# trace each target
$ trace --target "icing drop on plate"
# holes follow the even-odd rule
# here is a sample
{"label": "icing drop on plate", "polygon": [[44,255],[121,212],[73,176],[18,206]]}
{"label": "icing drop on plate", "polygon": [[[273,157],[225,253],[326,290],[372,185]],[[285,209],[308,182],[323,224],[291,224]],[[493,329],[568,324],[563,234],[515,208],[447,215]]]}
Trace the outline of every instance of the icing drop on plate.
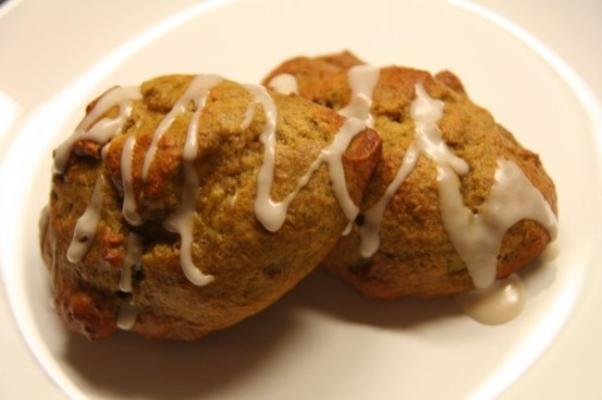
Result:
{"label": "icing drop on plate", "polygon": [[298,86],[296,77],[290,74],[286,73],[282,73],[272,78],[268,84],[268,88],[272,89],[278,93],[283,95],[296,94],[298,93]]}
{"label": "icing drop on plate", "polygon": [[[144,158],[142,175],[143,179],[147,179],[149,171],[156,154],[160,140],[170,127],[176,118],[187,110],[190,102],[195,102],[196,110],[192,118],[189,127],[189,132],[193,130],[196,132],[197,122],[200,113],[199,109],[202,109],[207,95],[211,88],[218,84],[224,79],[216,75],[199,74],[192,80],[183,96],[179,98],[177,102],[163,119],[153,134],[152,140]],[[187,137],[184,152],[186,156],[190,157],[191,152],[196,152],[196,135],[189,135]]]}
{"label": "icing drop on plate", "polygon": [[[100,144],[104,144],[121,131],[125,122],[130,115],[132,110],[131,101],[143,98],[138,87],[117,87],[110,90],[101,97],[90,111],[78,125],[72,135],[54,150],[54,173],[63,173],[73,146],[77,141],[85,139],[93,141]],[[97,122],[98,118],[115,106],[119,106],[120,110],[118,115],[113,118],[104,118]]]}
{"label": "icing drop on plate", "polygon": [[496,281],[488,287],[484,289],[478,289],[467,293],[456,295],[455,298],[467,315],[479,322],[488,325],[499,325],[510,321],[519,315],[524,307],[526,296],[526,290],[521,280],[518,275],[514,274],[507,278]]}
{"label": "icing drop on plate", "polygon": [[121,157],[121,176],[124,196],[122,208],[122,213],[125,219],[132,225],[137,226],[142,223],[142,219],[137,210],[136,201],[133,186],[133,155],[136,142],[135,134],[131,133],[123,145]]}
{"label": "icing drop on plate", "polygon": [[102,188],[104,179],[102,174],[97,180],[94,187],[90,202],[81,217],[77,220],[72,239],[67,251],[67,259],[72,263],[79,262],[83,257],[89,248],[95,236],[98,223],[100,219],[100,213],[102,206]]}
{"label": "icing drop on plate", "polygon": [[353,66],[348,72],[348,82],[352,92],[350,102],[343,108],[338,111],[339,114],[346,117],[353,117],[361,120],[369,127],[373,127],[374,121],[371,111],[373,90],[379,78],[380,72],[380,68],[366,65]]}

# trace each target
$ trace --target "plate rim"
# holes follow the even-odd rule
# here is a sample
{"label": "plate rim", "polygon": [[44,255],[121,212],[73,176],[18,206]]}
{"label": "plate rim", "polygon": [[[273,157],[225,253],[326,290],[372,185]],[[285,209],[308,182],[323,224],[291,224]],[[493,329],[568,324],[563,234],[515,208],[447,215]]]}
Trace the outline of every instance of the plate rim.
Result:
{"label": "plate rim", "polygon": [[[569,87],[590,120],[592,133],[598,145],[595,153],[602,154],[602,109],[598,97],[579,75],[559,56],[533,35],[508,19],[483,6],[463,0],[450,0],[450,4],[484,19],[526,45],[547,63]],[[91,79],[92,83],[83,87],[80,92],[87,93],[99,80],[138,52],[145,45],[151,43],[159,37],[193,18],[217,8],[237,2],[233,0],[210,0],[173,13],[162,21],[158,31],[156,26],[142,32],[118,47],[100,60],[109,58],[114,61],[108,66],[101,61],[70,82],[69,86],[81,86],[80,79],[94,75],[99,79]],[[74,398],[84,396],[72,382],[68,382],[76,392],[68,391],[63,383],[59,381],[43,362],[53,358],[49,353],[44,355],[45,360],[40,358],[40,351],[45,352],[39,344],[33,344],[36,339],[26,332],[27,327],[31,332],[31,324],[18,315],[17,311],[22,297],[7,284],[12,273],[6,265],[11,265],[6,259],[9,252],[4,251],[0,252],[0,265],[3,285],[13,320],[16,324],[30,354],[54,384],[68,396]],[[524,370],[519,372],[506,384],[488,394],[492,397],[500,394],[520,376],[531,367],[536,359],[541,357],[544,351],[550,348],[554,341],[570,322],[568,318],[534,357],[534,359],[526,364]],[[36,109],[24,112],[19,122],[28,122],[35,114]],[[602,160],[598,159],[594,161],[597,167],[598,185],[602,182]],[[5,143],[6,156],[17,143],[14,136]],[[4,157],[1,164],[3,173],[8,172],[8,156]],[[53,96],[41,102],[42,105],[53,103],[58,96]],[[2,239],[0,245],[2,249],[7,248],[5,234],[0,232]],[[0,17],[8,16],[7,10],[0,9]],[[11,127],[17,131],[23,129],[23,125]],[[584,275],[590,276],[592,267],[590,266]],[[19,4],[22,0],[13,0],[13,6]],[[602,204],[602,198],[598,198],[595,203]],[[597,218],[602,220],[602,213],[598,212]],[[11,9],[10,2],[5,8]],[[103,68],[96,69],[100,63]],[[4,175],[0,181],[4,181]]]}

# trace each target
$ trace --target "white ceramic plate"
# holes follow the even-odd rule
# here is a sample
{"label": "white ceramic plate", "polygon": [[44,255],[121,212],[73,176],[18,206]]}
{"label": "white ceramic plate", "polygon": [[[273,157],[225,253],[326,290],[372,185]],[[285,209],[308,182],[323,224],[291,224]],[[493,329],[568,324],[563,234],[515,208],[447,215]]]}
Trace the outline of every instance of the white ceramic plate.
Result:
{"label": "white ceramic plate", "polygon": [[[601,273],[589,267],[601,263],[600,240],[602,185],[600,159],[601,118],[595,101],[583,84],[560,60],[514,26],[475,7],[451,3],[375,1],[357,3],[343,2],[253,0],[240,2],[207,1],[175,13],[95,60],[94,66],[81,69],[23,117],[20,128],[6,144],[3,174],[1,249],[4,282],[18,326],[41,366],[66,394],[75,398],[237,398],[310,399],[435,398],[492,397],[501,393],[543,353],[567,322],[587,279],[601,279]],[[37,215],[46,201],[49,186],[51,149],[70,133],[83,112],[83,103],[114,84],[134,84],[158,74],[173,72],[216,72],[235,80],[255,82],[280,61],[294,55],[332,52],[347,48],[377,65],[402,64],[436,71],[447,67],[459,75],[474,100],[488,109],[526,145],[539,152],[547,169],[556,182],[560,203],[560,256],[551,263],[534,265],[523,273],[529,296],[526,310],[513,322],[497,327],[481,326],[462,314],[452,300],[421,301],[407,300],[383,304],[366,301],[337,281],[317,272],[267,312],[196,343],[158,343],[121,333],[107,342],[91,343],[66,333],[49,306],[48,282],[37,244]],[[33,385],[22,389],[35,398],[42,393]]]}

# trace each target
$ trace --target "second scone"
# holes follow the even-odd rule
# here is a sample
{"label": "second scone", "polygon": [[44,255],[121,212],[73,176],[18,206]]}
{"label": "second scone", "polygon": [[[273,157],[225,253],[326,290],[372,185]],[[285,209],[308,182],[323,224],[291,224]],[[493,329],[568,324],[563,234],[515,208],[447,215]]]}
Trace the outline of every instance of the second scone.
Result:
{"label": "second scone", "polygon": [[396,66],[380,68],[368,66],[348,51],[323,57],[298,57],[283,63],[266,77],[263,84],[285,93],[295,92],[303,97],[336,110],[343,115],[361,118],[374,127],[383,140],[383,157],[367,190],[360,215],[351,234],[341,239],[323,263],[368,297],[388,299],[404,296],[428,297],[446,295],[484,287],[526,265],[540,254],[555,234],[557,208],[554,184],[545,171],[537,154],[526,149],[484,109],[474,104],[467,95],[459,79],[448,70],[433,76],[426,71]]}

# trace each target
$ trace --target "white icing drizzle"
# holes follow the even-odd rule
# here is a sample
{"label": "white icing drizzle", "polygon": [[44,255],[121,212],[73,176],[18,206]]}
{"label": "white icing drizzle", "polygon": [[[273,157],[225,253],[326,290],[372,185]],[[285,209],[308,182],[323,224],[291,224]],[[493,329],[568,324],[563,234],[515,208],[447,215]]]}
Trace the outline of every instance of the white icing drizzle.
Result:
{"label": "white icing drizzle", "polygon": [[373,127],[374,121],[371,111],[373,90],[379,78],[380,72],[380,68],[366,65],[359,65],[351,68],[348,72],[348,82],[352,92],[351,99],[349,103],[343,108],[338,111],[340,115],[347,117],[352,117],[360,119],[369,127]]}
{"label": "white icing drizzle", "polygon": [[[204,286],[215,280],[212,275],[204,274],[194,263],[192,255],[193,232],[199,181],[194,162],[198,153],[198,126],[202,112],[211,89],[222,81],[221,77],[214,75],[198,75],[191,83],[185,94],[178,101],[174,107],[184,107],[193,99],[196,109],[189,124],[183,154],[183,169],[185,177],[185,182],[182,194],[182,204],[177,213],[169,217],[164,223],[165,228],[180,235],[180,260],[183,271],[188,280],[196,286]],[[169,118],[165,117],[161,124]],[[176,117],[172,115],[171,122]]]}
{"label": "white icing drizzle", "polygon": [[321,153],[317,160],[328,163],[331,182],[336,197],[345,215],[349,221],[354,221],[359,212],[359,208],[354,203],[347,189],[342,158],[343,154],[346,150],[354,137],[367,128],[364,122],[355,118],[349,118],[343,124],[336,133],[332,143],[321,151]]}
{"label": "white icing drizzle", "polygon": [[241,130],[247,129],[250,125],[252,123],[255,112],[255,111],[257,104],[254,100],[248,106],[246,110],[244,115],[243,120],[240,125]]}
{"label": "white icing drizzle", "polygon": [[[387,188],[384,195],[368,210],[364,214],[364,222],[358,229],[361,237],[360,252],[363,257],[370,257],[378,250],[380,243],[379,231],[384,212],[390,200],[408,175],[413,169],[419,152],[413,144],[407,151],[394,179]],[[372,99],[373,92],[380,75],[380,68],[366,65],[359,65],[351,68],[348,72],[348,82],[352,92],[350,102],[338,113],[346,117],[354,117],[363,121],[368,127],[373,127],[374,119],[371,113]],[[348,234],[350,230],[346,229],[342,235]]]}
{"label": "white icing drizzle", "polygon": [[136,143],[136,137],[132,132],[124,143],[121,155],[121,176],[124,196],[122,208],[122,213],[127,222],[135,226],[141,225],[142,219],[138,213],[133,186],[133,154]]}
{"label": "white icing drizzle", "polygon": [[[132,232],[128,234],[126,254],[122,266],[119,287],[120,291],[128,294],[132,292],[132,271],[134,267],[140,263],[143,251],[142,244],[142,237]],[[127,330],[132,329],[136,322],[138,317],[138,311],[131,294],[121,304],[117,319],[117,325],[120,329]]]}
{"label": "white icing drizzle", "polygon": [[107,159],[110,149],[111,142],[108,142],[102,147],[101,152],[101,157],[104,162]]}
{"label": "white icing drizzle", "polygon": [[469,166],[464,160],[456,156],[448,147],[442,137],[437,122],[443,115],[444,102],[438,100],[432,99],[428,94],[421,83],[415,84],[416,96],[410,107],[411,115],[414,121],[415,127],[415,140],[420,150],[424,153],[439,166],[449,165],[456,172],[463,175],[469,171]]}
{"label": "white icing drizzle", "polygon": [[465,263],[476,288],[484,288],[492,284],[496,277],[497,257],[503,236],[511,226],[523,219],[535,220],[545,227],[553,238],[556,233],[556,219],[548,203],[514,162],[507,160],[498,160],[498,166],[488,198],[479,208],[478,214],[474,214],[463,202],[458,175],[467,173],[469,168],[465,161],[454,155],[442,139],[437,123],[443,114],[443,102],[431,98],[419,82],[416,86],[416,97],[411,106],[411,113],[415,123],[416,141],[421,150],[436,163],[440,206],[443,223],[456,250]]}
{"label": "white icing drizzle", "polygon": [[134,326],[137,320],[138,311],[133,302],[131,298],[121,304],[119,312],[117,319],[117,325],[120,329],[125,330],[131,330]]}
{"label": "white icing drizzle", "polygon": [[342,236],[346,236],[350,234],[352,230],[354,221],[349,221],[349,222],[344,229],[342,233]]}
{"label": "white icing drizzle", "polygon": [[359,210],[351,198],[347,189],[342,161],[342,155],[353,138],[360,132],[365,129],[365,123],[355,118],[347,119],[339,129],[330,145],[323,149],[318,157],[313,161],[308,170],[299,180],[295,189],[280,202],[274,201],[271,197],[271,190],[273,182],[276,140],[276,125],[277,113],[275,104],[265,88],[257,85],[245,85],[256,101],[262,105],[266,116],[266,125],[260,136],[260,140],[264,147],[264,159],[259,171],[257,179],[257,194],[255,202],[255,215],[266,229],[272,232],[278,231],[284,223],[289,205],[299,192],[309,181],[313,174],[324,161],[328,164],[330,177],[334,193],[344,213],[349,220],[354,220]]}
{"label": "white icing drizzle", "polygon": [[[138,87],[117,87],[110,90],[101,97],[92,109],[77,126],[73,134],[65,141],[55,149],[54,156],[54,172],[58,174],[63,173],[65,167],[73,146],[77,141],[85,139],[93,141],[100,144],[104,144],[121,131],[125,122],[130,115],[132,110],[131,102],[142,97]],[[115,106],[119,106],[119,114],[113,118],[104,118],[98,121],[98,118]]]}
{"label": "white icing drizzle", "polygon": [[[264,203],[263,215],[270,214],[267,221],[272,227],[277,226],[276,230],[280,228],[284,222],[288,208],[293,200],[299,192],[309,181],[312,176],[322,163],[326,162],[329,169],[329,173],[333,190],[336,197],[342,210],[349,221],[354,221],[359,212],[359,208],[355,204],[351,198],[347,189],[342,160],[342,155],[345,151],[353,138],[360,132],[365,129],[364,123],[357,119],[351,118],[346,120],[335,135],[333,142],[322,150],[319,156],[313,161],[308,170],[298,181],[294,190],[281,202],[275,202],[270,197],[269,209]],[[264,224],[269,231],[271,229]],[[349,231],[347,227],[344,232]]]}
{"label": "white icing drizzle", "polygon": [[404,158],[393,180],[388,186],[383,196],[369,209],[363,213],[364,219],[363,223],[358,229],[361,237],[360,254],[364,257],[371,257],[378,249],[380,245],[380,237],[379,233],[380,227],[385,210],[391,199],[409,174],[414,169],[419,153],[417,148],[413,143],[406,151]]}
{"label": "white icing drizzle", "polygon": [[96,233],[97,226],[100,218],[100,213],[102,205],[102,187],[104,183],[104,177],[100,175],[95,184],[89,204],[81,217],[77,220],[72,239],[67,251],[67,259],[72,263],[79,262],[83,257],[89,248]]}
{"label": "white icing drizzle", "polygon": [[377,251],[380,245],[380,237],[379,232],[384,212],[390,200],[414,168],[420,151],[424,153],[439,165],[450,165],[459,173],[465,174],[470,169],[465,161],[453,154],[446,144],[437,125],[437,121],[443,116],[444,102],[430,98],[422,85],[419,82],[416,86],[416,98],[412,103],[410,108],[415,124],[415,144],[410,145],[398,170],[394,179],[387,188],[382,198],[368,210],[364,214],[364,224],[358,229],[361,236],[360,252],[363,257],[370,257]]}
{"label": "white icing drizzle", "polygon": [[298,85],[297,80],[295,76],[287,73],[282,73],[272,78],[268,84],[268,88],[272,89],[278,93],[283,95],[296,94],[298,93]]}
{"label": "white icing drizzle", "polygon": [[460,305],[466,314],[478,322],[488,325],[499,325],[510,321],[519,315],[524,307],[526,299],[526,290],[521,280],[518,275],[514,274],[507,278],[496,281],[486,288],[471,291],[467,293],[456,295],[455,299]]}
{"label": "white icing drizzle", "polygon": [[475,214],[463,204],[459,179],[448,166],[438,166],[438,181],[441,213],[444,225],[455,248],[464,261],[476,288],[485,288],[495,280],[498,253],[504,233],[516,223],[524,219],[534,220],[547,229],[553,239],[556,234],[556,219],[548,203],[514,162],[506,160],[498,160],[498,167],[495,173],[495,179],[487,199],[479,208],[479,213]]}
{"label": "white icing drizzle", "polygon": [[120,292],[131,293],[132,291],[132,269],[140,263],[143,249],[142,246],[142,238],[138,235],[132,232],[128,234],[127,243],[127,248],[126,253],[122,267],[119,285]]}
{"label": "white icing drizzle", "polygon": [[186,161],[193,161],[196,159],[198,152],[198,127],[202,111],[206,104],[207,99],[211,89],[223,81],[222,77],[215,75],[198,75],[191,84],[191,87],[195,85],[191,94],[195,95],[194,101],[196,109],[189,124],[183,153],[183,159]]}
{"label": "white icing drizzle", "polygon": [[192,163],[184,163],[185,184],[182,196],[182,204],[179,211],[174,215],[170,216],[164,223],[165,228],[170,231],[178,233],[180,237],[180,260],[181,266],[185,275],[190,282],[197,286],[204,286],[210,283],[214,280],[214,276],[205,274],[195,265],[192,256],[192,248],[194,221],[199,183],[196,171]]}
{"label": "white icing drizzle", "polygon": [[191,131],[197,132],[196,130],[200,114],[199,110],[203,108],[207,96],[211,88],[223,80],[220,76],[207,74],[198,74],[192,81],[184,94],[176,103],[160,123],[156,130],[154,131],[151,143],[145,155],[142,174],[143,179],[147,179],[150,168],[155,157],[160,140],[167,131],[178,116],[186,111],[191,101],[195,104],[196,110],[191,120],[184,150],[185,157],[188,159],[192,151],[196,155],[196,145],[197,135],[190,135]]}
{"label": "white icing drizzle", "polygon": [[254,208],[256,216],[265,228],[273,232],[278,230],[283,223],[286,211],[282,212],[282,207],[277,203],[272,200],[270,194],[273,181],[273,175],[275,159],[276,133],[277,113],[275,104],[267,91],[260,86],[256,85],[245,85],[245,88],[250,92],[253,97],[255,102],[262,105],[266,120],[264,129],[260,136],[260,140],[264,148],[264,159],[259,171],[257,178],[257,193]]}

